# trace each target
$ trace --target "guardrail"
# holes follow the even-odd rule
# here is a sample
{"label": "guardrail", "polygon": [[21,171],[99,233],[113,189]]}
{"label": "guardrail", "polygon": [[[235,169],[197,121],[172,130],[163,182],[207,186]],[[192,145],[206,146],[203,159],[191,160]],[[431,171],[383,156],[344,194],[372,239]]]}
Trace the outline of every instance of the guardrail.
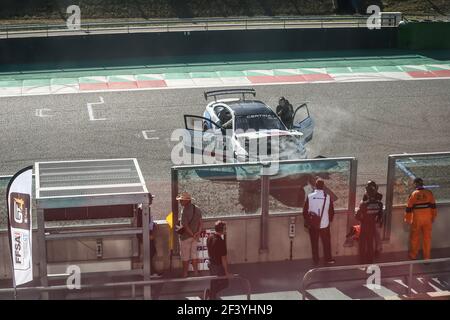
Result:
{"label": "guardrail", "polygon": [[154,280],[136,281],[118,282],[98,284],[90,284],[80,285],[80,289],[69,289],[67,285],[32,287],[6,288],[0,289],[0,294],[5,293],[27,292],[46,293],[56,291],[68,291],[75,292],[80,290],[107,289],[112,289],[120,287],[131,287],[131,298],[136,300],[136,287],[141,287],[162,284],[190,282],[204,282],[214,280],[229,279],[236,279],[241,281],[245,286],[247,300],[251,300],[251,285],[249,280],[237,274],[234,274],[229,277],[225,276],[209,276],[185,278],[167,279]]}
{"label": "guardrail", "polygon": [[[310,285],[311,285],[310,280],[313,274],[320,272],[340,271],[360,269],[361,268],[367,268],[368,266],[375,265],[379,267],[389,267],[409,265],[408,274],[408,278],[407,291],[410,296],[412,292],[412,278],[414,269],[414,265],[419,264],[432,264],[444,262],[450,262],[450,258],[438,258],[440,259],[421,260],[407,261],[393,262],[383,263],[365,264],[345,266],[328,267],[316,268],[309,270],[303,277],[300,290],[302,295],[302,300],[306,300],[307,290]],[[354,277],[346,281],[349,281],[367,279],[367,273],[364,277]],[[318,281],[314,283],[321,283],[323,281]]]}
{"label": "guardrail", "polygon": [[442,21],[440,22],[450,22],[450,15],[404,15],[404,20],[412,22],[418,21],[419,22]]}
{"label": "guardrail", "polygon": [[[82,23],[79,29],[75,30],[68,29],[67,24],[42,24],[4,25],[0,26],[0,38],[40,37],[101,34],[123,33],[164,32],[180,32],[220,30],[241,30],[264,29],[288,29],[311,28],[358,28],[362,27],[366,28],[369,16],[322,16],[318,17],[259,17],[237,18],[199,18],[132,21],[104,22],[94,22]],[[381,25],[384,27],[397,27],[395,17],[381,17]]]}

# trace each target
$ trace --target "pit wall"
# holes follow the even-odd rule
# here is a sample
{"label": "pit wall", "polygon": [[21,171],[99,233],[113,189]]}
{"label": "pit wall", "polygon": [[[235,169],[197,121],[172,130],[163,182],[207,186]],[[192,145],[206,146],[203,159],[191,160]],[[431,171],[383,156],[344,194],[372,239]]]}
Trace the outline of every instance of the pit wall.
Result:
{"label": "pit wall", "polygon": [[79,36],[20,38],[4,39],[0,40],[0,64],[43,64],[50,63],[55,70],[67,64],[77,67],[81,65],[91,65],[98,68],[99,62],[104,63],[109,60],[128,59],[145,59],[150,62],[156,58],[172,59],[184,56],[193,56],[196,62],[201,55],[224,54],[265,53],[272,52],[290,52],[310,50],[347,50],[370,49],[384,49],[397,48],[397,28],[384,28],[380,30],[371,30],[364,28],[325,28],[321,29],[238,30],[148,33]]}
{"label": "pit wall", "polygon": [[[293,215],[281,215],[269,217],[268,250],[260,252],[260,221],[259,217],[240,217],[223,219],[227,222],[227,244],[230,264],[264,262],[290,260],[290,239],[288,233],[289,224]],[[103,259],[98,259],[95,251],[96,239],[85,239],[81,241],[61,240],[56,240],[48,242],[48,260],[51,265],[48,273],[64,273],[67,266],[71,264],[77,264],[83,269],[91,271],[108,271],[129,270],[132,266],[136,267],[131,257],[137,255],[136,239],[132,239],[125,237],[112,239],[103,239]],[[403,222],[404,208],[398,207],[393,209],[392,218],[392,230],[390,240],[383,241],[383,252],[405,252],[408,248],[408,228]],[[337,213],[331,227],[333,256],[357,256],[357,244],[353,247],[343,247],[348,231],[348,213]],[[450,238],[448,234],[450,223],[450,205],[438,205],[438,217],[433,228],[432,248],[450,248]],[[156,230],[156,244],[157,248],[156,265],[158,269],[170,270],[169,226],[164,222],[160,220]],[[311,258],[309,236],[303,226],[303,217],[297,214],[295,235],[293,239],[292,256],[294,260]],[[1,232],[0,237],[0,279],[11,279],[11,266],[8,241],[6,232]],[[35,279],[38,279],[38,255],[36,234],[34,238],[33,254]],[[179,257],[173,257],[173,269],[180,268]],[[205,229],[212,229],[215,221],[206,219]]]}
{"label": "pit wall", "polygon": [[133,59],[144,59],[148,62],[161,59],[176,61],[177,57],[192,56],[197,62],[199,56],[206,55],[264,53],[310,51],[384,49],[450,49],[450,22],[409,22],[401,24],[398,28],[383,28],[379,30],[370,30],[366,28],[334,28],[255,30],[229,30],[178,32],[101,35],[22,38],[0,39],[0,65],[39,64],[51,64],[54,69],[70,66],[76,67],[83,66],[98,67],[100,63]]}
{"label": "pit wall", "polygon": [[398,46],[402,49],[410,49],[414,50],[421,49],[450,49],[450,22],[411,22],[400,25],[398,29]]}

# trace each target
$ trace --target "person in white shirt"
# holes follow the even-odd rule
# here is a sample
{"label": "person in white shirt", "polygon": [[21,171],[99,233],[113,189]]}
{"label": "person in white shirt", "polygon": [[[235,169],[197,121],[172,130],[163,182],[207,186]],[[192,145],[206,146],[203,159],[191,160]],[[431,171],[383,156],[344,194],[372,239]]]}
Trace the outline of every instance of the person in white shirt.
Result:
{"label": "person in white shirt", "polygon": [[334,215],[334,209],[333,202],[330,195],[326,194],[324,190],[325,185],[323,179],[317,179],[315,185],[315,189],[306,199],[303,210],[303,214],[305,221],[305,227],[309,230],[311,245],[313,262],[315,266],[319,266],[319,238],[321,239],[324,252],[325,260],[327,264],[334,264],[336,260],[332,259],[331,246],[330,223],[332,222]]}

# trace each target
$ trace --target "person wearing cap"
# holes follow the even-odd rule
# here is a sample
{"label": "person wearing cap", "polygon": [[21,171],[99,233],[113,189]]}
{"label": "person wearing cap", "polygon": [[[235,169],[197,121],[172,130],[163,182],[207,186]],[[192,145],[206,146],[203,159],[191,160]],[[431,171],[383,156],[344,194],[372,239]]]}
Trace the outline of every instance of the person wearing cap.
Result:
{"label": "person wearing cap", "polygon": [[[334,208],[333,201],[329,195],[324,190],[325,185],[323,179],[317,179],[315,183],[315,190],[307,196],[303,209],[303,214],[305,221],[305,227],[309,230],[313,261],[315,266],[319,266],[319,238],[321,239],[324,252],[325,260],[327,264],[334,264],[335,260],[332,258],[331,247],[331,242],[330,223],[332,222],[334,215]],[[317,226],[313,225],[311,222],[314,215],[318,216],[315,220],[319,222]]]}
{"label": "person wearing cap", "polygon": [[366,191],[365,198],[362,200],[356,213],[356,219],[361,222],[359,242],[359,246],[360,262],[363,264],[369,264],[373,263],[374,257],[374,245],[375,235],[377,231],[376,225],[381,223],[383,212],[383,205],[379,198],[379,194],[376,189],[376,184],[368,183],[366,186]]}
{"label": "person wearing cap", "polygon": [[415,189],[409,197],[404,217],[404,222],[410,225],[410,238],[409,259],[416,260],[420,247],[420,236],[423,235],[423,242],[422,246],[423,250],[423,259],[427,260],[431,258],[431,249],[432,225],[436,218],[437,214],[435,198],[430,190],[424,188],[424,181],[420,178],[415,178],[414,181]]}
{"label": "person wearing cap", "polygon": [[180,234],[180,252],[183,268],[183,278],[188,276],[189,261],[191,260],[194,272],[194,276],[198,275],[198,258],[197,244],[203,227],[202,218],[202,211],[191,202],[194,200],[188,192],[183,192],[175,198],[180,202],[182,208],[181,211],[181,226],[184,230],[184,232]]}
{"label": "person wearing cap", "polygon": [[276,114],[277,114],[288,129],[292,129],[294,112],[292,104],[284,97],[280,97],[279,100],[278,105],[276,108]]}

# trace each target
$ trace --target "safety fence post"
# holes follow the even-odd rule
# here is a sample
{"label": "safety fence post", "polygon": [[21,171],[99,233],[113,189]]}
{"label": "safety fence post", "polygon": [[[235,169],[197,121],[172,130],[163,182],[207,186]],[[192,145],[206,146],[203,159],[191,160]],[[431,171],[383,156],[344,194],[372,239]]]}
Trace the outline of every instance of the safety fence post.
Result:
{"label": "safety fence post", "polygon": [[414,264],[410,264],[409,269],[408,287],[408,295],[411,295],[412,291],[412,284],[413,268]]}
{"label": "safety fence post", "polygon": [[270,162],[269,164],[263,164],[263,167],[261,169],[261,212],[260,245],[260,252],[268,249],[267,241],[268,231],[268,226],[269,204],[269,176],[267,170],[270,166]]}
{"label": "safety fence post", "polygon": [[394,188],[395,170],[395,158],[389,155],[388,160],[388,166],[386,186],[386,193],[385,214],[384,225],[383,240],[389,240],[391,231],[391,221],[392,217],[393,197]]}

